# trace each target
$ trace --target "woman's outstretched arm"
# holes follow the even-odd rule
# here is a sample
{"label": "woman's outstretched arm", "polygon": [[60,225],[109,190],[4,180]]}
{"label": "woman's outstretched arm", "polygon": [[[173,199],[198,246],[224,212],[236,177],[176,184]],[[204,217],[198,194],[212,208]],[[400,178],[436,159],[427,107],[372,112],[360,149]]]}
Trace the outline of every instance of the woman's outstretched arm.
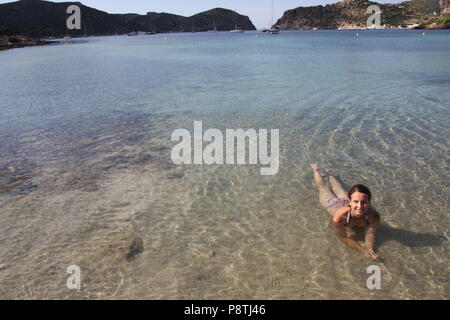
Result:
{"label": "woman's outstretched arm", "polygon": [[[379,259],[379,256],[371,249],[369,247],[366,249],[360,245],[355,241],[347,236],[347,234],[343,224],[343,216],[346,209],[343,210],[345,211],[337,212],[333,219],[333,223],[336,235],[339,239],[342,242],[349,247],[354,249],[362,253],[365,257],[370,259],[375,260]],[[375,244],[375,238],[373,238],[373,244]],[[366,242],[367,240],[367,232],[366,234]],[[373,236],[371,234],[369,237]]]}
{"label": "woman's outstretched arm", "polygon": [[380,219],[380,215],[374,210],[373,209],[371,213],[370,211],[369,220],[369,225],[367,230],[366,233],[365,239],[367,248],[370,253],[379,260],[379,256],[375,253],[376,237],[376,232]]}
{"label": "woman's outstretched arm", "polygon": [[335,233],[339,240],[349,247],[354,249],[365,255],[366,255],[366,250],[354,240],[348,237],[345,229],[341,222],[337,222],[333,219],[334,230],[335,228]]}

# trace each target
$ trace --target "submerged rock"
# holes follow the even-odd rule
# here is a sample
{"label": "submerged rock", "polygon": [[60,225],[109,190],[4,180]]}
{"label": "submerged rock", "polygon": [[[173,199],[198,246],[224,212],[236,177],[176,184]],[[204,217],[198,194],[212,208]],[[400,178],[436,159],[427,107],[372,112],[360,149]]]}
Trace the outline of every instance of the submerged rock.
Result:
{"label": "submerged rock", "polygon": [[139,253],[143,252],[144,248],[143,243],[143,239],[139,237],[137,237],[133,239],[133,240],[126,255],[126,259],[129,261],[134,259]]}
{"label": "submerged rock", "polygon": [[182,172],[174,172],[176,173],[172,173],[167,176],[168,179],[180,179],[184,177],[184,173]]}
{"label": "submerged rock", "polygon": [[31,182],[27,182],[21,186],[11,194],[14,195],[25,195],[30,193],[39,186]]}
{"label": "submerged rock", "polygon": [[28,164],[24,163],[20,163],[13,165],[7,165],[3,167],[0,167],[0,193],[10,193],[14,195],[31,193],[30,192],[34,189],[38,187],[31,182],[32,178],[32,173],[31,169]]}
{"label": "submerged rock", "polygon": [[4,270],[10,267],[8,266],[10,265],[5,264],[0,264],[0,271]]}

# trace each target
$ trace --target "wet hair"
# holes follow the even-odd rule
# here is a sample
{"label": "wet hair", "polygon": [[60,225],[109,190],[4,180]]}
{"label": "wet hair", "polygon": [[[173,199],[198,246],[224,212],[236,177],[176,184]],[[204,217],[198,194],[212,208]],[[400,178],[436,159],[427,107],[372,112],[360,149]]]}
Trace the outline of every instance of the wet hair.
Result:
{"label": "wet hair", "polygon": [[349,199],[351,199],[351,195],[356,192],[358,192],[362,193],[367,194],[369,201],[371,200],[371,193],[369,189],[365,186],[361,184],[357,184],[350,188],[349,192],[348,190],[348,195]]}

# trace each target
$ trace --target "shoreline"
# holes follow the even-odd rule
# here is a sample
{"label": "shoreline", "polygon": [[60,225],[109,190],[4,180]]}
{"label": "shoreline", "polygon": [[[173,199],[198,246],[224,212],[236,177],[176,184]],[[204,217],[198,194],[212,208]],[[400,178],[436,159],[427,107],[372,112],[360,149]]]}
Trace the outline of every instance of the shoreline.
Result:
{"label": "shoreline", "polygon": [[[28,36],[18,35],[2,35],[0,38],[0,51],[4,51],[12,49],[30,47],[57,44],[61,43],[63,41],[57,40],[43,40],[39,38],[32,38]],[[440,28],[427,29],[417,28],[382,28],[378,29],[356,28],[335,28],[333,29],[280,29],[280,31],[325,31],[323,30],[332,31],[332,30],[339,31],[352,31],[375,30],[380,31],[385,30],[390,31],[394,30],[427,31],[449,30],[450,29]],[[127,34],[102,34],[98,35],[91,35],[86,37],[118,36],[126,36]],[[190,32],[168,32],[164,33],[157,33],[155,34],[180,33],[192,33]],[[74,36],[70,39],[81,38],[83,36]],[[248,30],[255,32],[262,31],[260,30]]]}
{"label": "shoreline", "polygon": [[19,35],[2,35],[4,36],[0,36],[0,51],[9,50],[9,49],[29,47],[36,46],[40,46],[47,45],[55,43],[55,42],[37,39],[31,38],[27,36]]}

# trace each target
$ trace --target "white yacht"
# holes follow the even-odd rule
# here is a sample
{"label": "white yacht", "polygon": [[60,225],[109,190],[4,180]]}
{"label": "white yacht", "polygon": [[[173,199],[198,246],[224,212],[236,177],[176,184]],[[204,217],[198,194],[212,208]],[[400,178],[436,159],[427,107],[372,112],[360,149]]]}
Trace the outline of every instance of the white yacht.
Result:
{"label": "white yacht", "polygon": [[280,32],[279,28],[280,27],[276,26],[275,27],[268,30],[267,31],[270,35],[275,34],[279,34]]}
{"label": "white yacht", "polygon": [[236,13],[235,22],[235,29],[229,31],[232,33],[242,33],[245,31],[241,29],[238,29],[237,24],[237,13],[235,8],[235,15]]}

